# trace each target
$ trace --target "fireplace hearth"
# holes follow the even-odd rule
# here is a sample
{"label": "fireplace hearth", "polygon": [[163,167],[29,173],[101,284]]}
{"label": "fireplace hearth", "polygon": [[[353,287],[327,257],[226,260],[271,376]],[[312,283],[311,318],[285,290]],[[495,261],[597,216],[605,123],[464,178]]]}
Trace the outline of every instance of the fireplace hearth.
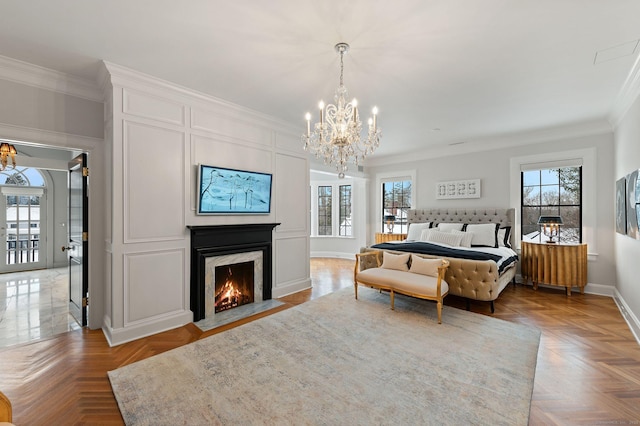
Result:
{"label": "fireplace hearth", "polygon": [[214,295],[220,291],[214,287],[218,281],[226,278],[220,278],[226,275],[230,266],[239,263],[253,263],[250,273],[254,275],[251,281],[254,301],[272,299],[272,231],[279,223],[261,224],[228,225],[210,226],[190,226],[191,238],[191,307],[194,317],[194,322],[199,321],[210,315],[236,306],[226,306],[237,304],[235,300],[224,302],[225,308],[219,310],[215,305]]}

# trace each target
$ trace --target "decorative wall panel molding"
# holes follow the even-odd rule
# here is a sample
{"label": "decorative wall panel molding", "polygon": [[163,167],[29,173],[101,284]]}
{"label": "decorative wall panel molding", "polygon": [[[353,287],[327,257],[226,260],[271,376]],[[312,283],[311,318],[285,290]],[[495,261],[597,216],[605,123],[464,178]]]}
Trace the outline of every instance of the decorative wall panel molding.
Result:
{"label": "decorative wall panel molding", "polygon": [[464,180],[441,182],[436,183],[436,198],[440,199],[481,198],[481,183],[480,179],[471,179],[469,180]]}

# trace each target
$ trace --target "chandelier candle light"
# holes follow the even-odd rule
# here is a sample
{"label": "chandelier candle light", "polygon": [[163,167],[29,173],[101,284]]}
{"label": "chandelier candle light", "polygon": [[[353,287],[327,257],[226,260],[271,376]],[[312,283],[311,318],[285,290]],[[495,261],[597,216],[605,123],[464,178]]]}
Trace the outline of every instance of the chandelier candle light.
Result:
{"label": "chandelier candle light", "polygon": [[319,122],[315,123],[312,132],[311,123],[311,113],[306,113],[307,127],[307,133],[303,135],[304,149],[314,154],[316,158],[323,159],[325,164],[330,164],[337,168],[339,178],[344,178],[348,162],[353,162],[356,166],[368,155],[374,152],[379,145],[381,133],[377,126],[377,107],[372,108],[372,118],[368,119],[369,129],[366,139],[361,139],[362,125],[359,116],[356,98],[347,103],[347,90],[343,83],[343,56],[349,49],[349,45],[345,43],[338,43],[334,48],[340,55],[340,83],[335,93],[334,99],[336,104],[329,104],[325,106],[324,102],[320,101],[319,106]]}
{"label": "chandelier candle light", "polygon": [[14,170],[16,166],[16,160],[15,158],[17,153],[16,149],[13,144],[10,144],[6,142],[2,142],[0,145],[0,161],[1,167],[0,172],[6,169],[8,162],[8,157],[11,157],[12,163]]}

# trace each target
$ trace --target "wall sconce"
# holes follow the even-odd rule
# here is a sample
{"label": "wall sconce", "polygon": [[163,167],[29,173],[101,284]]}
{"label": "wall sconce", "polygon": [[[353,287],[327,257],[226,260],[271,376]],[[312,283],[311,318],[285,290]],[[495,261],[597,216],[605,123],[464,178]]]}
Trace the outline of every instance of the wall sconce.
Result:
{"label": "wall sconce", "polygon": [[563,224],[563,219],[559,216],[540,216],[540,217],[537,223],[542,226],[544,235],[545,235],[549,238],[547,243],[556,243],[553,238],[559,236],[559,226]]}
{"label": "wall sconce", "polygon": [[0,171],[5,170],[8,162],[8,157],[10,156],[12,160],[12,164],[14,169],[16,166],[16,162],[15,157],[17,153],[16,149],[15,149],[14,145],[10,144],[6,142],[2,142],[0,145],[0,161],[1,167]]}
{"label": "wall sconce", "polygon": [[387,226],[388,232],[388,233],[392,233],[393,231],[394,224],[396,219],[395,215],[385,215],[384,218],[385,221]]}

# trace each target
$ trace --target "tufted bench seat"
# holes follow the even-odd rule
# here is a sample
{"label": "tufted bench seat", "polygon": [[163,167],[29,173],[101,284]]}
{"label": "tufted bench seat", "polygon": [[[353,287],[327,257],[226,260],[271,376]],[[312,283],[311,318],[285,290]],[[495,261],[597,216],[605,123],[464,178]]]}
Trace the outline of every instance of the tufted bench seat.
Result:
{"label": "tufted bench seat", "polygon": [[[450,294],[465,298],[467,303],[467,311],[470,307],[469,300],[485,301],[490,302],[491,313],[495,312],[494,301],[509,283],[514,279],[516,271],[515,267],[509,269],[501,275],[498,272],[498,268],[496,263],[492,261],[481,261],[446,257],[450,264],[446,271],[444,279],[448,284]],[[383,252],[382,250],[370,248],[362,248],[360,253]],[[412,255],[424,258],[434,258],[434,256],[413,253]],[[386,252],[396,254],[403,253],[401,251],[383,250]]]}
{"label": "tufted bench seat", "polygon": [[358,288],[359,284],[391,292],[390,293],[391,309],[394,309],[394,293],[399,293],[418,298],[437,301],[437,307],[438,323],[441,323],[442,305],[443,298],[448,294],[449,288],[444,276],[450,261],[442,259],[428,259],[416,258],[416,254],[394,254],[381,252],[357,253],[354,274],[354,280],[355,298],[358,299]]}

